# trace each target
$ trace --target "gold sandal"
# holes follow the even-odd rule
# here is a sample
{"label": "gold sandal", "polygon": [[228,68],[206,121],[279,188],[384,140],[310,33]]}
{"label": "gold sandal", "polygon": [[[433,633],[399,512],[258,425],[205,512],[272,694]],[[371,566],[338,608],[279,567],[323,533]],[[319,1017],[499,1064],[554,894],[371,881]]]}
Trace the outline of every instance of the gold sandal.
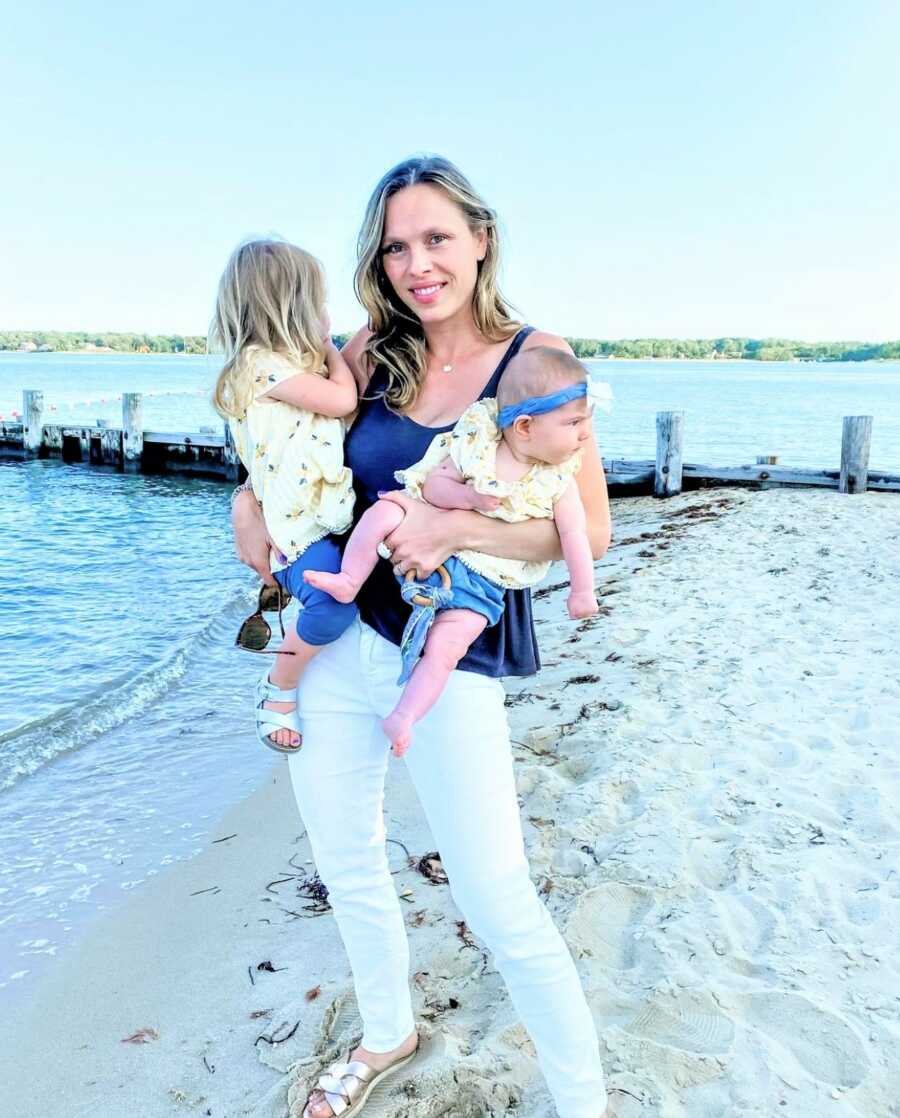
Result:
{"label": "gold sandal", "polygon": [[[416,1049],[379,1071],[359,1060],[348,1060],[344,1062],[334,1062],[319,1078],[315,1088],[323,1092],[325,1102],[331,1107],[333,1114],[339,1118],[353,1118],[360,1113],[373,1089],[389,1075],[399,1070],[415,1058],[420,1044],[417,1040]],[[301,1118],[312,1118],[309,1100]]]}

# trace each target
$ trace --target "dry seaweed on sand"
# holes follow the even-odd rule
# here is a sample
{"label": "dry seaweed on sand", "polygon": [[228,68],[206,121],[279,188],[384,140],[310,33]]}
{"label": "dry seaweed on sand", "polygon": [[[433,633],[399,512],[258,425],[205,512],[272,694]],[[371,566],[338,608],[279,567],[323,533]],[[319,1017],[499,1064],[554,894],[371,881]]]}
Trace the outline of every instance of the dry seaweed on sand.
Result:
{"label": "dry seaweed on sand", "polygon": [[286,914],[299,918],[313,917],[322,915],[330,910],[327,889],[316,871],[311,872],[295,863],[293,857],[288,862],[296,872],[273,880],[266,885],[266,891],[280,898],[280,894],[277,887],[290,882],[295,883],[297,896],[312,903],[303,906],[302,912],[281,908]]}
{"label": "dry seaweed on sand", "polygon": [[441,885],[448,884],[448,878],[442,864],[439,852],[434,851],[424,854],[418,861],[416,868],[433,885]]}
{"label": "dry seaweed on sand", "polygon": [[138,1044],[145,1044],[151,1041],[159,1039],[160,1034],[155,1028],[149,1027],[142,1027],[126,1038],[122,1038],[121,1043]]}
{"label": "dry seaweed on sand", "polygon": [[288,1022],[284,1022],[269,1034],[260,1034],[254,1042],[254,1048],[261,1040],[273,1047],[290,1039],[294,1034],[299,1026],[300,1021],[298,1020],[289,1031],[280,1035],[280,1030],[288,1028]]}

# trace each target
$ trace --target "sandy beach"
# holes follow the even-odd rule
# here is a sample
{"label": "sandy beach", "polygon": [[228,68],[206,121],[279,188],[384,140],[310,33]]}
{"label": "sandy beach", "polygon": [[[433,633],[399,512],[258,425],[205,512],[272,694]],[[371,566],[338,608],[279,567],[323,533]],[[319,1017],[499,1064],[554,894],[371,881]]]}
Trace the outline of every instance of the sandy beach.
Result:
{"label": "sandy beach", "polygon": [[[615,543],[597,569],[602,614],[584,623],[567,621],[559,570],[537,594],[536,613],[544,663],[540,676],[509,682],[508,703],[528,853],[535,881],[572,949],[597,1022],[610,1092],[610,1118],[900,1117],[900,966],[898,962],[900,810],[900,680],[900,498],[894,495],[724,489],[689,494],[664,502],[635,497],[613,503]],[[97,924],[0,1030],[0,1074],[9,1118],[171,1118],[175,1116],[298,1118],[314,1075],[359,1035],[349,971],[333,919],[311,882],[315,868],[281,760],[264,786],[225,816],[203,854],[162,874]],[[372,1097],[365,1118],[473,1118],[513,1113],[523,1118],[550,1118],[554,1113],[529,1044],[489,958],[465,927],[434,861],[421,860],[435,849],[401,762],[391,762],[386,804],[390,851],[411,941],[413,991],[424,1044],[414,1064]]]}

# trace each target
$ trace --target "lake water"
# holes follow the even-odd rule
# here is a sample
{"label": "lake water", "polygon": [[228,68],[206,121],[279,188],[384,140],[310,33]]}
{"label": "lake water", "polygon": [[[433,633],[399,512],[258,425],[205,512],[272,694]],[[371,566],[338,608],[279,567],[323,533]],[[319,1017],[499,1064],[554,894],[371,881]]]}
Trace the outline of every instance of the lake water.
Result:
{"label": "lake water", "polygon": [[[0,640],[5,653],[0,678],[0,999],[11,999],[76,939],[90,920],[171,863],[199,851],[216,819],[280,761],[253,742],[250,697],[261,659],[232,648],[239,621],[253,609],[254,579],[233,557],[228,517],[229,486],[214,482],[130,476],[48,461],[0,464]],[[658,410],[685,410],[685,460],[723,466],[753,461],[756,454],[777,453],[783,463],[822,467],[839,465],[842,415],[873,414],[872,467],[900,472],[900,364],[795,364],[600,361],[592,364],[614,388],[614,411],[597,422],[606,456],[652,458]],[[217,363],[204,357],[34,354],[0,354],[0,416],[21,409],[22,388],[43,389],[46,421],[120,423],[122,391],[143,391],[145,428],[184,431],[221,423],[208,403]]]}
{"label": "lake water", "polygon": [[[586,363],[613,386],[615,401],[612,414],[601,421],[602,452],[609,457],[650,458],[655,455],[655,416],[657,411],[685,411],[685,461],[710,465],[736,465],[754,461],[757,454],[777,454],[783,464],[824,468],[839,466],[843,415],[874,415],[871,467],[900,473],[900,363],[808,363],[640,361],[603,361]],[[0,418],[22,410],[22,388],[42,389],[45,401],[45,422],[93,423],[99,418],[121,426],[121,392],[144,393],[144,427],[149,430],[198,430],[202,426],[222,426],[208,399],[220,363],[213,357],[163,355],[85,355],[0,353]]]}

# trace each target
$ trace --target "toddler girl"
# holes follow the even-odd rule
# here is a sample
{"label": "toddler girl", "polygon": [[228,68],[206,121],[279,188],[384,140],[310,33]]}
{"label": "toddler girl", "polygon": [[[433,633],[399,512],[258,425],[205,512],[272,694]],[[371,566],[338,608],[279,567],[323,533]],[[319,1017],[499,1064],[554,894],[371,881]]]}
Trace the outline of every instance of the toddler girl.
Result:
{"label": "toddler girl", "polygon": [[303,669],[320,647],[338,638],[355,618],[356,607],[340,603],[302,579],[305,568],[339,572],[341,551],[331,534],[345,533],[351,525],[354,497],[350,472],[343,464],[344,418],[357,408],[357,391],[351,371],[331,341],[325,305],[325,284],[320,262],[296,246],[274,240],[255,240],[240,245],[231,257],[221,278],[210,340],[224,350],[225,360],[213,394],[216,408],[227,420],[254,494],[260,504],[272,550],[273,574],[278,584],[301,603],[296,630],[285,637],[274,667],[265,673],[256,688],[256,730],[261,743],[279,752],[293,753],[302,745],[296,706],[296,688]]}
{"label": "toddler girl", "polygon": [[[598,610],[593,583],[593,559],[587,535],[585,513],[574,477],[580,467],[582,444],[591,436],[592,402],[609,398],[609,386],[591,385],[585,369],[573,356],[551,347],[533,347],[512,358],[500,381],[496,400],[486,398],[470,406],[450,432],[437,436],[420,462],[395,474],[410,496],[447,509],[470,509],[514,523],[541,516],[555,520],[570,575],[569,617],[589,617]],[[416,606],[402,639],[403,670],[398,682],[407,684],[396,707],[382,724],[395,755],[402,756],[410,744],[412,726],[431,708],[458,662],[486,626],[496,624],[503,612],[506,588],[531,587],[545,576],[551,564],[504,558],[462,550],[423,583],[406,581],[402,590],[405,599]],[[348,540],[340,573],[318,571],[309,566],[304,576],[308,583],[333,595],[338,602],[351,602],[376,563],[378,548],[403,519],[403,508],[388,500],[379,500],[362,517]]]}

